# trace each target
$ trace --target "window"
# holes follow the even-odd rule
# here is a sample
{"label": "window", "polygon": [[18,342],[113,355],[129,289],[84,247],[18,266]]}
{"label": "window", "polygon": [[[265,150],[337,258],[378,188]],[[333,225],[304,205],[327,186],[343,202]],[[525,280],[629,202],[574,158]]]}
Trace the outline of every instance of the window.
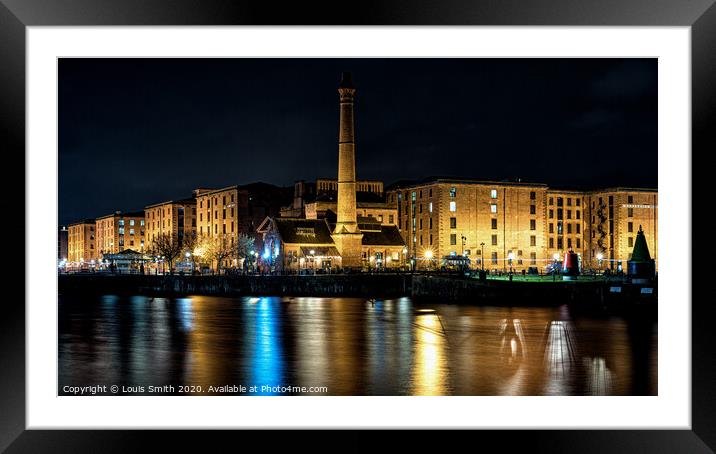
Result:
{"label": "window", "polygon": [[531,221],[530,219],[530,230],[536,230],[536,220],[532,219]]}
{"label": "window", "polygon": [[567,210],[567,219],[571,219],[572,217],[572,210]]}
{"label": "window", "polygon": [[580,219],[580,210],[575,210],[575,215],[576,219]]}
{"label": "window", "polygon": [[456,245],[456,234],[451,234],[450,237],[450,245]]}
{"label": "window", "polygon": [[118,224],[120,225],[118,226],[124,226],[124,220],[122,219],[120,219]]}
{"label": "window", "polygon": [[135,233],[134,229],[130,229],[130,235],[134,235]]}
{"label": "window", "polygon": [[491,244],[493,245],[497,245],[498,243],[498,239],[497,235],[492,235],[491,240]]}
{"label": "window", "polygon": [[429,202],[429,212],[432,213],[433,211],[433,203],[431,202]]}
{"label": "window", "polygon": [[535,252],[531,252],[530,255],[530,265],[536,265],[536,254]]}
{"label": "window", "polygon": [[558,197],[557,200],[557,206],[561,207],[562,205],[563,207],[563,199],[562,197]]}
{"label": "window", "polygon": [[536,246],[536,237],[535,235],[531,235],[530,238],[530,246]]}
{"label": "window", "polygon": [[130,226],[134,226],[135,224],[135,220],[131,219],[133,220],[130,220]]}
{"label": "window", "polygon": [[549,227],[548,229],[549,233],[554,233],[554,225],[553,223],[549,223]]}
{"label": "window", "polygon": [[432,197],[433,193],[432,195],[432,188],[430,188],[429,191],[429,197]]}
{"label": "window", "polygon": [[491,227],[493,230],[498,228],[497,225],[497,219],[491,219]]}
{"label": "window", "polygon": [[557,224],[557,232],[560,236],[563,232],[563,225],[562,221],[558,221]]}
{"label": "window", "polygon": [[389,215],[389,224],[394,224],[394,215]]}
{"label": "window", "polygon": [[456,212],[456,202],[452,201],[450,201],[449,204],[449,210],[452,212]]}
{"label": "window", "polygon": [[421,204],[423,203],[419,204],[419,213],[422,213],[423,211],[423,204]]}
{"label": "window", "polygon": [[496,189],[492,189],[491,192],[491,197],[492,199],[496,199],[497,197],[497,191]]}
{"label": "window", "polygon": [[496,264],[495,265],[498,263],[497,252],[492,252],[491,256],[492,260],[492,264]]}
{"label": "window", "polygon": [[420,237],[419,243],[422,247],[423,243],[423,237],[421,234],[420,236],[419,239]]}
{"label": "window", "polygon": [[123,235],[124,233],[124,227],[120,227],[118,230],[119,235]]}
{"label": "window", "polygon": [[633,247],[633,237],[629,237],[628,240],[628,247]]}
{"label": "window", "polygon": [[423,227],[423,221],[422,217],[419,221],[419,227],[422,231]]}
{"label": "window", "polygon": [[491,204],[490,207],[491,213],[497,213],[497,205],[495,204]]}
{"label": "window", "polygon": [[557,211],[557,218],[558,220],[562,220],[563,218],[563,210],[562,208],[558,208]]}
{"label": "window", "polygon": [[450,227],[451,229],[455,229],[456,227],[456,217],[451,217],[450,220]]}
{"label": "window", "polygon": [[432,229],[433,227],[433,219],[431,218],[429,218],[429,228]]}
{"label": "window", "polygon": [[567,226],[567,233],[570,234],[572,233],[572,224],[568,223]]}
{"label": "window", "polygon": [[628,199],[628,203],[631,204],[633,203],[633,196],[630,195],[626,198]]}
{"label": "window", "polygon": [[432,245],[433,243],[433,236],[434,235],[430,234],[429,239],[429,244]]}
{"label": "window", "polygon": [[455,198],[456,196],[456,189],[455,187],[451,187],[449,193],[450,194],[450,198]]}
{"label": "window", "polygon": [[572,248],[572,242],[571,238],[567,238],[567,248]]}
{"label": "window", "polygon": [[551,197],[549,199],[549,205],[554,205],[554,199],[555,198]]}
{"label": "window", "polygon": [[581,248],[581,242],[579,238],[577,238],[576,241],[576,246],[578,249]]}
{"label": "window", "polygon": [[633,208],[628,208],[628,211],[627,216],[629,217],[633,217]]}
{"label": "window", "polygon": [[580,206],[581,199],[577,198],[576,201],[576,206]]}
{"label": "window", "polygon": [[628,222],[628,232],[633,232],[633,222]]}
{"label": "window", "polygon": [[536,206],[534,205],[530,205],[530,214],[532,215],[536,214]]}
{"label": "window", "polygon": [[553,238],[549,238],[549,248],[554,248],[554,240]]}
{"label": "window", "polygon": [[563,239],[560,237],[558,237],[557,242],[557,248],[561,250],[562,248],[563,250]]}
{"label": "window", "polygon": [[531,191],[530,194],[530,199],[532,200],[536,200],[536,193],[535,191]]}
{"label": "window", "polygon": [[554,211],[553,209],[549,209],[548,217],[551,219],[555,218],[554,217]]}
{"label": "window", "polygon": [[571,198],[567,198],[567,206],[571,206],[572,204],[572,200]]}
{"label": "window", "polygon": [[579,224],[575,224],[576,232],[578,234],[582,233],[581,232],[581,225]]}

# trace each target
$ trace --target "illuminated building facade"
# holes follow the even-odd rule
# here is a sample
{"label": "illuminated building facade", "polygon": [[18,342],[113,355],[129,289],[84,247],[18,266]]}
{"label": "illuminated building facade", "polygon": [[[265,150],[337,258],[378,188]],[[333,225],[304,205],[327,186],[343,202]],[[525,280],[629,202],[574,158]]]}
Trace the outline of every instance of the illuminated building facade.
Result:
{"label": "illuminated building facade", "polygon": [[183,244],[185,235],[196,233],[197,225],[196,200],[193,198],[175,201],[171,201],[150,205],[145,208],[145,237],[148,246],[151,246],[153,242],[159,235],[166,234],[172,238],[177,239],[180,244]]}
{"label": "illuminated building facade", "polygon": [[626,271],[626,261],[630,259],[639,227],[642,227],[651,256],[655,261],[658,270],[658,194],[656,190],[628,188],[610,188],[604,190],[587,193],[584,198],[586,236],[589,241],[584,253],[586,261],[596,267],[615,269],[621,267]]}
{"label": "illuminated building facade", "polygon": [[97,258],[102,259],[103,254],[116,254],[125,250],[130,249],[137,252],[144,252],[146,248],[145,241],[145,221],[144,212],[137,212],[125,213],[118,211],[112,214],[100,217],[96,219],[96,248],[98,252]]}
{"label": "illuminated building facade", "polygon": [[398,226],[408,248],[408,259],[413,260],[418,270],[439,267],[443,257],[462,255],[470,258],[472,267],[495,271],[527,271],[544,272],[547,266],[562,258],[570,248],[579,255],[583,268],[611,268],[617,271],[629,258],[639,225],[643,225],[650,250],[657,250],[657,192],[652,190],[621,188],[593,191],[575,191],[553,190],[543,184],[437,178],[391,188],[387,192],[387,201],[397,210]]}
{"label": "illuminated building facade", "polygon": [[67,256],[68,266],[77,266],[81,263],[88,263],[98,258],[96,249],[95,222],[94,218],[85,220],[68,225],[67,246]]}

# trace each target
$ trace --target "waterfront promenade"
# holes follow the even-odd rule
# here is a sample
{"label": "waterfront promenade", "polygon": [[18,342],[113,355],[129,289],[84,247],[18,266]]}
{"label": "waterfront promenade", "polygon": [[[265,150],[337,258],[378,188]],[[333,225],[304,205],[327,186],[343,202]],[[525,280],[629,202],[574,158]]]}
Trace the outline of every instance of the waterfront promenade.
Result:
{"label": "waterfront promenade", "polygon": [[95,274],[58,275],[58,290],[60,294],[170,295],[279,296],[310,296],[319,297],[342,296],[373,298],[392,298],[404,296],[420,299],[434,299],[471,304],[508,305],[559,305],[568,303],[586,305],[602,305],[627,303],[656,305],[657,284],[635,285],[619,280],[608,280],[585,277],[575,281],[562,281],[559,276],[554,280],[533,280],[515,276],[512,281],[505,279],[488,279],[484,281],[457,275],[394,273],[390,274],[271,275],[129,275]]}

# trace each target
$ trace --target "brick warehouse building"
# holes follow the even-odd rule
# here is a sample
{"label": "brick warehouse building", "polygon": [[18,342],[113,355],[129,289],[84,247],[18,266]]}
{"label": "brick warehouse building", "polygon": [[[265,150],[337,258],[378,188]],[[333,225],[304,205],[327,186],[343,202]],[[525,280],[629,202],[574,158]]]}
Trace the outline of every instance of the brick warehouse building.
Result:
{"label": "brick warehouse building", "polygon": [[649,248],[658,264],[657,234],[658,207],[656,190],[629,188],[617,188],[592,191],[573,191],[550,189],[546,184],[465,179],[431,178],[418,182],[397,184],[387,190],[387,200],[397,211],[399,228],[408,248],[408,257],[414,260],[418,269],[440,266],[442,257],[463,255],[471,259],[471,267],[497,271],[528,271],[531,267],[541,272],[570,248],[580,255],[583,268],[619,270],[626,267],[639,225],[643,225]]}

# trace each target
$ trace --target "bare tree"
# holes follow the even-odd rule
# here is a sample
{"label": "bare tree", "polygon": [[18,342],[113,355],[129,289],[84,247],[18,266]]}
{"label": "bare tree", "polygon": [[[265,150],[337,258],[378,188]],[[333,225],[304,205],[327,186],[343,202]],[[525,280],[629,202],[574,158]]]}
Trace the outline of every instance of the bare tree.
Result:
{"label": "bare tree", "polygon": [[237,241],[235,247],[235,253],[237,260],[243,259],[244,266],[244,270],[248,269],[248,262],[254,259],[253,254],[255,250],[255,238],[249,234],[243,233],[239,233],[237,237]]}
{"label": "bare tree", "polygon": [[150,248],[150,254],[160,257],[167,262],[171,274],[173,270],[174,263],[181,253],[183,248],[182,245],[177,238],[166,233],[162,233],[153,239]]}
{"label": "bare tree", "polygon": [[190,232],[184,234],[183,243],[183,251],[189,254],[189,258],[192,264],[192,270],[196,270],[197,250],[200,243],[201,238],[197,236],[196,232]]}
{"label": "bare tree", "polygon": [[222,262],[226,259],[233,256],[234,252],[231,247],[228,240],[225,235],[220,236],[202,236],[198,238],[198,243],[194,250],[195,254],[206,262],[216,262],[216,270],[218,274],[221,268]]}

